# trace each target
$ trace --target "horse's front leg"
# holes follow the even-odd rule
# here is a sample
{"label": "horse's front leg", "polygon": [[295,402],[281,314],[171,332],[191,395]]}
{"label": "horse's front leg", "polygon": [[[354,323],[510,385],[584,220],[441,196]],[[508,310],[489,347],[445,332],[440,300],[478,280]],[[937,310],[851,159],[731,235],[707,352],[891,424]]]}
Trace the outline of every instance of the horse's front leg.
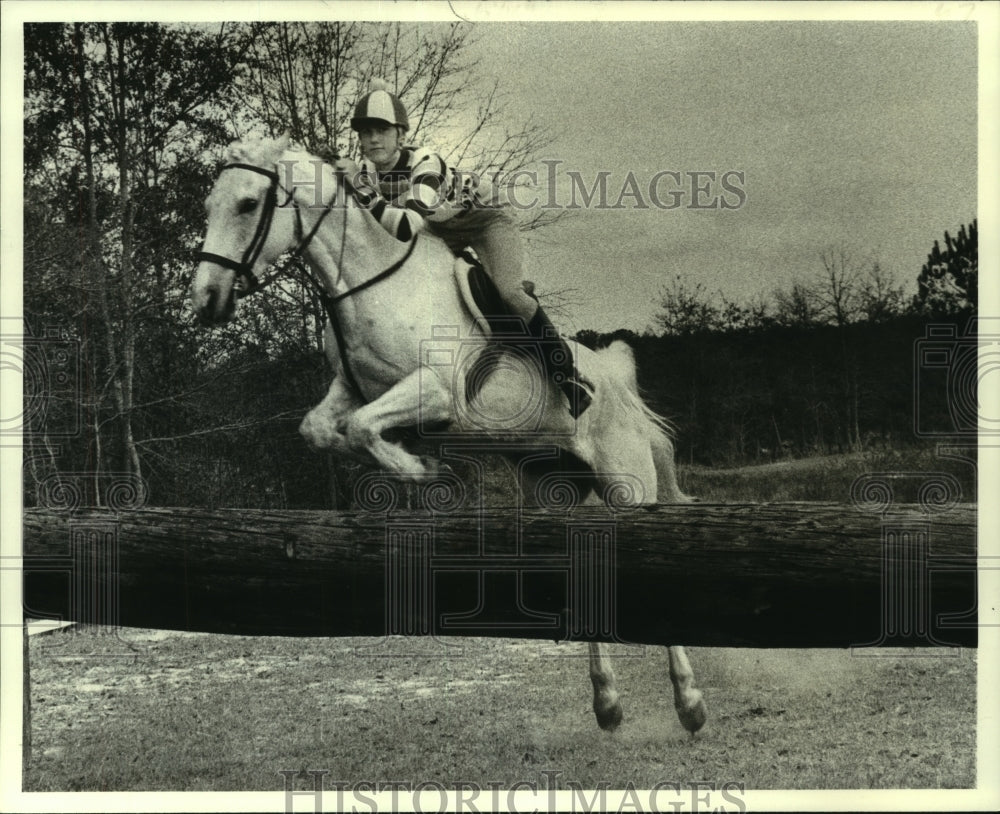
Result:
{"label": "horse's front leg", "polygon": [[347,445],[347,441],[341,427],[346,416],[363,405],[363,401],[351,387],[344,381],[343,376],[338,375],[333,380],[324,399],[305,416],[298,430],[308,444],[315,449],[328,449],[338,455],[353,454]]}
{"label": "horse's front leg", "polygon": [[347,445],[356,452],[366,452],[373,456],[382,468],[414,480],[419,480],[433,474],[418,457],[406,451],[400,443],[386,441],[382,434],[391,428],[421,426],[431,423],[451,422],[455,413],[453,393],[435,372],[427,368],[420,368],[401,380],[379,398],[355,411],[344,421]]}

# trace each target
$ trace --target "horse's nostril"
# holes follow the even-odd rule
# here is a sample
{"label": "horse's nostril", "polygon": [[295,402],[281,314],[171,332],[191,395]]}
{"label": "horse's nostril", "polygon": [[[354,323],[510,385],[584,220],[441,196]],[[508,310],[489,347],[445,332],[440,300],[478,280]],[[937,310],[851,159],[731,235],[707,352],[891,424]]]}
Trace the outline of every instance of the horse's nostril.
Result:
{"label": "horse's nostril", "polygon": [[208,326],[214,325],[229,321],[234,316],[236,309],[235,291],[230,290],[224,298],[216,285],[205,288],[200,304],[196,308],[196,314],[197,320],[200,324]]}

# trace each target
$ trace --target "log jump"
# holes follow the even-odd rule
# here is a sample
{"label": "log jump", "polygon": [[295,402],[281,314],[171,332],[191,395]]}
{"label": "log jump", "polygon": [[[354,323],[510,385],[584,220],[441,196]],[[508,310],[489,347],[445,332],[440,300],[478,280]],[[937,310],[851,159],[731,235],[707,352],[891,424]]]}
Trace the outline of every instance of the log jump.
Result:
{"label": "log jump", "polygon": [[495,636],[557,640],[756,647],[976,646],[976,506],[961,503],[936,512],[914,504],[872,512],[848,504],[786,503],[782,504],[665,506],[617,511],[606,507],[575,507],[570,510],[500,509],[404,512],[346,512],[148,508],[125,511],[28,509],[23,518],[24,615],[100,624],[249,635],[322,636]]}

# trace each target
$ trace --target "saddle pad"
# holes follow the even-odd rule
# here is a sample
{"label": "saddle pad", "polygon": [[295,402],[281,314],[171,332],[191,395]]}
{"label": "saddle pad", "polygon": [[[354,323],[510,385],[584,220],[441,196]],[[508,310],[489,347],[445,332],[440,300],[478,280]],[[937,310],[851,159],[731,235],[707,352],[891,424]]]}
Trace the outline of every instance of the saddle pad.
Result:
{"label": "saddle pad", "polygon": [[[456,264],[456,279],[464,299],[477,324],[486,336],[490,336],[499,342],[506,338],[519,338],[523,340],[527,335],[527,328],[523,319],[512,313],[502,299],[496,286],[479,261],[468,253],[463,253]],[[530,284],[525,284],[526,291]]]}
{"label": "saddle pad", "polygon": [[[525,343],[529,336],[525,321],[519,316],[512,314],[500,296],[497,288],[478,260],[468,253],[462,253],[456,262],[455,272],[457,284],[478,328],[489,339],[492,351],[482,353],[469,372],[465,382],[466,400],[472,401],[496,366],[503,352],[527,353],[531,343]],[[533,296],[533,291],[526,286],[526,291]]]}

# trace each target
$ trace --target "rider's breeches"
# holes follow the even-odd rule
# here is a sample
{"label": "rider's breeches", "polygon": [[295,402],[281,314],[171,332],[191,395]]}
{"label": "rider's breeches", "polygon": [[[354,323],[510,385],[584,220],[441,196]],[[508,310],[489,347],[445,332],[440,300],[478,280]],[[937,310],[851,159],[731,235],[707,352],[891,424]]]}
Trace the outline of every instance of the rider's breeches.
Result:
{"label": "rider's breeches", "polygon": [[538,307],[537,302],[525,292],[523,287],[524,263],[523,243],[515,219],[503,208],[472,208],[461,215],[444,222],[427,222],[427,228],[446,242],[456,255],[467,247],[473,248],[499,291],[500,295],[513,312],[530,322]]}

